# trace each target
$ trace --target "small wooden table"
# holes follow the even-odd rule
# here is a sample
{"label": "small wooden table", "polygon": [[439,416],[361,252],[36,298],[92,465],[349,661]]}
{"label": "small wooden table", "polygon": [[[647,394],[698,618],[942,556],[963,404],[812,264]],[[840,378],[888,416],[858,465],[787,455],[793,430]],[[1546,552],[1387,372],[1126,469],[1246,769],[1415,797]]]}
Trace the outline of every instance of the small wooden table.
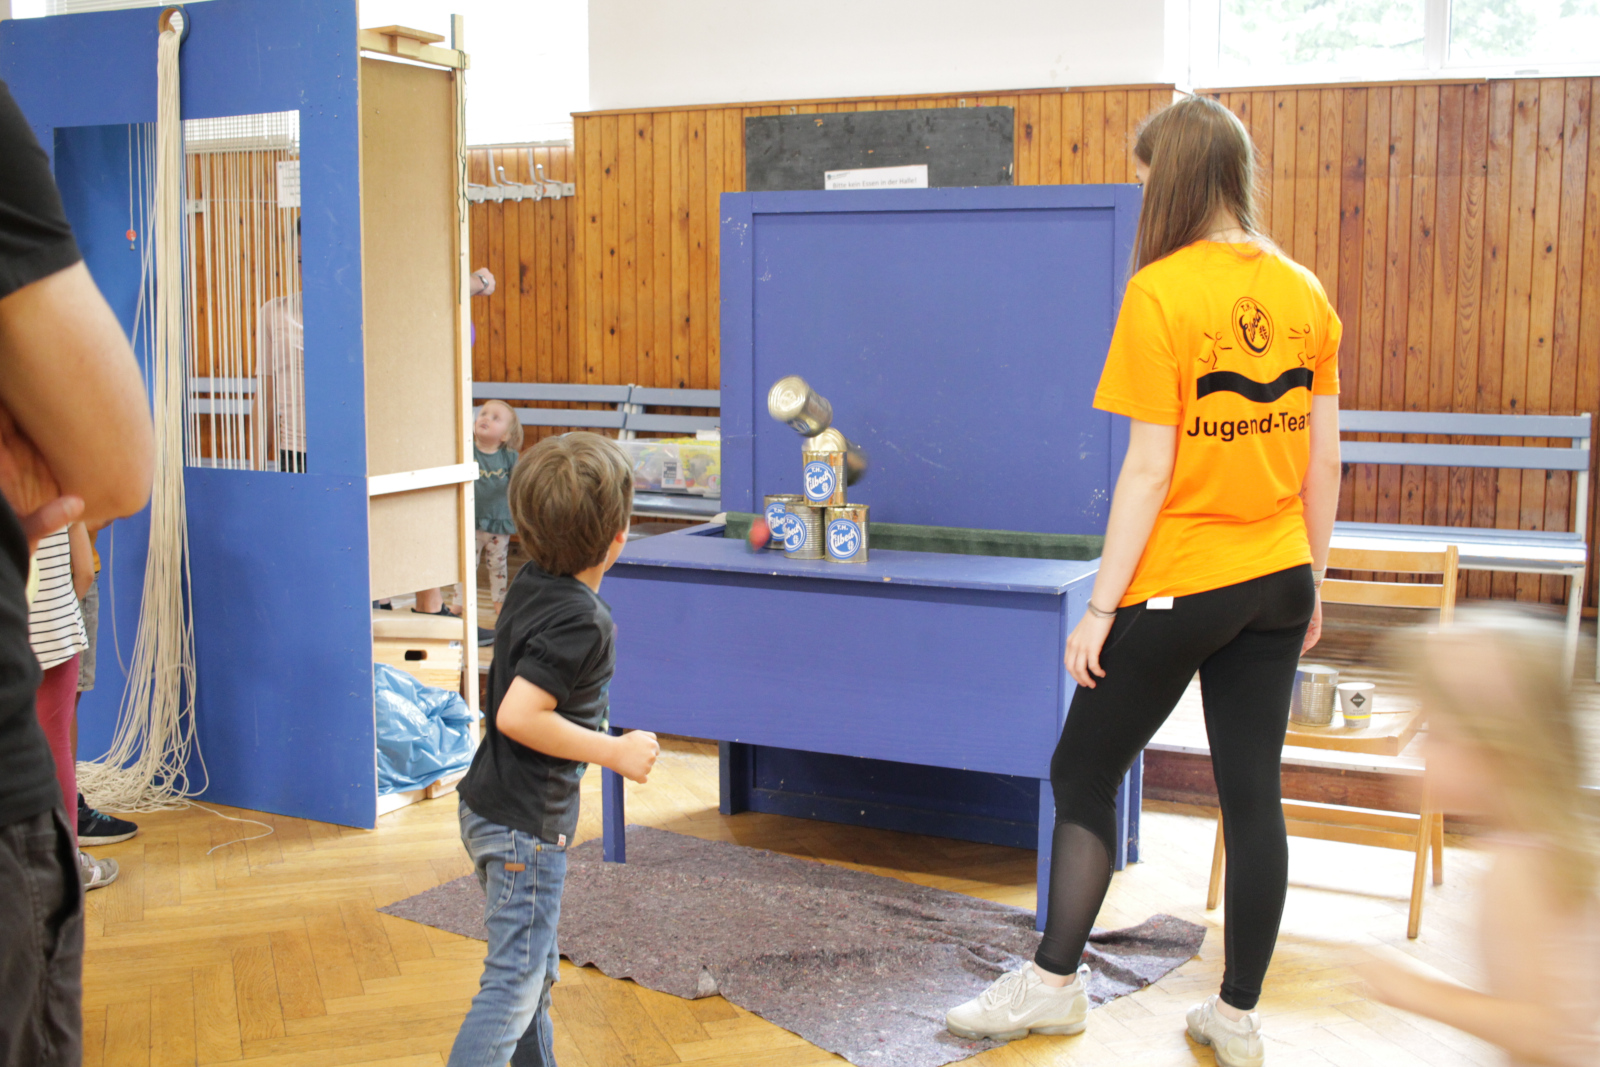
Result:
{"label": "small wooden table", "polygon": [[1423,717],[1422,708],[1415,706],[1403,706],[1373,714],[1373,726],[1358,729],[1341,726],[1309,726],[1290,722],[1286,731],[1285,745],[1393,756],[1399,756],[1421,728]]}

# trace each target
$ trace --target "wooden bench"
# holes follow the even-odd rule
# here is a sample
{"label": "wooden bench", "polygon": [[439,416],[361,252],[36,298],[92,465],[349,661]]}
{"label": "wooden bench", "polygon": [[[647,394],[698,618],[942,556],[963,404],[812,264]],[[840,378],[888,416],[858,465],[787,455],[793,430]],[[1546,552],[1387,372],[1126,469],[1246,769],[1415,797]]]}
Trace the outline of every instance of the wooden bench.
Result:
{"label": "wooden bench", "polygon": [[[622,385],[474,382],[473,399],[477,402],[494,398],[511,404],[523,426],[546,426],[617,430],[619,440],[633,440],[640,431],[686,435],[719,427],[720,416],[650,413],[649,407],[721,408],[719,390],[677,389]],[[720,498],[663,492],[635,492],[633,515],[640,517],[679,519],[707,519],[721,512]],[[554,403],[608,405],[603,409],[541,407]]]}
{"label": "wooden bench", "polygon": [[[1335,522],[1332,544],[1335,548],[1362,549],[1382,547],[1383,543],[1422,541],[1456,545],[1461,569],[1557,575],[1569,578],[1566,643],[1569,670],[1575,664],[1587,559],[1586,530],[1591,416],[1509,415],[1366,411],[1340,411],[1340,432],[1468,437],[1561,439],[1570,442],[1569,447],[1523,447],[1498,444],[1454,444],[1390,441],[1345,441],[1341,443],[1342,462],[1491,469],[1570,471],[1575,477],[1570,507],[1572,529],[1553,531],[1355,522]],[[1596,675],[1600,680],[1600,662],[1597,658]]]}

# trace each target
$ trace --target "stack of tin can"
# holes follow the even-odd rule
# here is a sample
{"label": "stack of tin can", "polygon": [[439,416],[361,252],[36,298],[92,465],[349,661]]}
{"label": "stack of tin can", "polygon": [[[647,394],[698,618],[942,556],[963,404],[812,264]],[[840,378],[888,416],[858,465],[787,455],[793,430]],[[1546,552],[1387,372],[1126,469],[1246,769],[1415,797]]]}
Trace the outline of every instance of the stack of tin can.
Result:
{"label": "stack of tin can", "polygon": [[866,455],[831,425],[833,407],[797,375],[780,379],[768,393],[769,414],[804,435],[801,494],[774,494],[764,497],[764,517],[770,532],[767,547],[795,559],[822,559],[843,563],[865,563],[868,559],[868,505],[847,503],[847,487],[855,483],[866,470]]}
{"label": "stack of tin can", "polygon": [[847,503],[843,476],[844,453],[806,451],[803,471],[805,494],[771,494],[764,497],[764,516],[770,532],[767,548],[784,551],[789,558],[819,560],[842,563],[865,563],[868,559],[868,505]]}

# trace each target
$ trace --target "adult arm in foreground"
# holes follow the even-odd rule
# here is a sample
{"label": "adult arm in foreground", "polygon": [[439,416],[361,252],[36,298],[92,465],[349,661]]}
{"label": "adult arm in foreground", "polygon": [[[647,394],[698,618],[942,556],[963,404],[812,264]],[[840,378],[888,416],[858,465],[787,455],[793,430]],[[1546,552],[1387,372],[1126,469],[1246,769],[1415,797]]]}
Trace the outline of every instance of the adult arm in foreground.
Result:
{"label": "adult arm in foreground", "polygon": [[149,498],[153,467],[153,433],[141,375],[119,323],[81,261],[20,288],[0,300],[0,488],[22,521],[31,542],[72,520],[100,523],[140,510]]}

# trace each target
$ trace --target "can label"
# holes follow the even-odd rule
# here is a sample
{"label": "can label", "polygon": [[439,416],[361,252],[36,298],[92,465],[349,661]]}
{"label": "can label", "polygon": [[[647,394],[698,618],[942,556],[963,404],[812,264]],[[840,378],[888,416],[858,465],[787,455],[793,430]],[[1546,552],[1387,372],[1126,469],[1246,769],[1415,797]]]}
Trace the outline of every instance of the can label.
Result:
{"label": "can label", "polygon": [[832,465],[824,461],[812,461],[805,464],[803,471],[805,493],[808,499],[814,502],[823,502],[829,500],[835,493],[838,484],[837,475]]}
{"label": "can label", "polygon": [[779,525],[772,527],[772,535],[781,538],[786,553],[798,551],[806,545],[807,535],[805,523],[794,514],[785,512],[779,521]]}
{"label": "can label", "polygon": [[785,503],[781,501],[774,501],[766,506],[765,513],[765,519],[773,535],[777,536],[779,525],[782,519],[787,513],[787,509]]}
{"label": "can label", "polygon": [[829,555],[835,560],[848,560],[854,558],[860,551],[863,541],[862,532],[858,524],[851,520],[840,518],[829,522],[826,543]]}

